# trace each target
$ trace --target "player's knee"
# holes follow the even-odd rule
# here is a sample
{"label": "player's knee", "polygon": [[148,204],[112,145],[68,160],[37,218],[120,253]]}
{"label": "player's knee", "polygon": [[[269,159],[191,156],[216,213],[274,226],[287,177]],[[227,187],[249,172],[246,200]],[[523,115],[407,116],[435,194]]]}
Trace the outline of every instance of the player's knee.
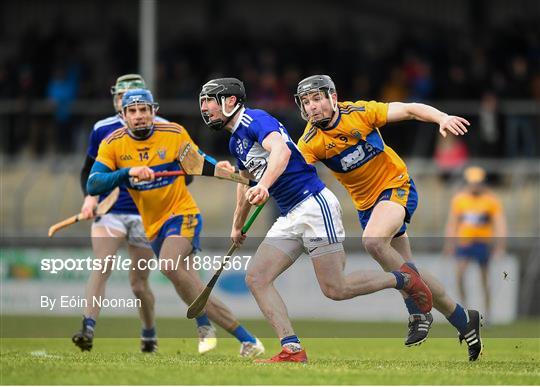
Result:
{"label": "player's knee", "polygon": [[324,284],[326,285],[321,285],[321,289],[324,295],[328,298],[335,301],[340,301],[346,299],[345,289],[339,286],[338,286],[331,284]]}
{"label": "player's knee", "polygon": [[174,282],[178,277],[179,276],[179,272],[178,271],[171,268],[165,267],[160,269],[161,272],[165,277]]}
{"label": "player's knee", "polygon": [[386,246],[385,247],[386,242],[383,238],[374,236],[364,235],[362,238],[362,242],[364,247],[369,254],[375,257],[380,256],[383,252]]}
{"label": "player's knee", "polygon": [[136,279],[131,281],[131,287],[133,294],[138,298],[140,298],[144,295],[148,288],[148,281],[146,280],[140,279]]}
{"label": "player's knee", "polygon": [[269,285],[269,281],[268,280],[264,274],[259,272],[252,272],[248,271],[246,275],[245,280],[246,284],[251,291],[256,291],[265,287]]}

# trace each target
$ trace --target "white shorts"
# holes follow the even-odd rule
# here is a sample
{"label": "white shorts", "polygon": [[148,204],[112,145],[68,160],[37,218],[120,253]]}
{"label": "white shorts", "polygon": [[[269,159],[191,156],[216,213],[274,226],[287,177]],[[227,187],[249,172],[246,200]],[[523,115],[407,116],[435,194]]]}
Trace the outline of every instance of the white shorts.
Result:
{"label": "white shorts", "polygon": [[111,230],[115,230],[120,232],[126,236],[128,244],[133,246],[147,248],[151,248],[145,233],[141,217],[140,215],[128,214],[118,214],[111,213],[96,217],[92,225],[92,228],[97,227],[104,227],[111,236],[115,236]]}
{"label": "white shorts", "polygon": [[[339,201],[329,189],[324,188],[321,192],[308,198],[299,204],[286,215],[279,217],[268,232],[263,243],[266,243],[277,247],[287,253],[292,259],[296,259],[297,257],[290,256],[302,252],[294,251],[284,251],[291,250],[292,244],[289,242],[295,241],[294,245],[300,246],[307,253],[313,256],[312,251],[319,248],[335,244],[337,249],[342,249],[341,243],[345,238],[345,233],[342,221],[342,210]],[[324,249],[326,252],[331,250]]]}

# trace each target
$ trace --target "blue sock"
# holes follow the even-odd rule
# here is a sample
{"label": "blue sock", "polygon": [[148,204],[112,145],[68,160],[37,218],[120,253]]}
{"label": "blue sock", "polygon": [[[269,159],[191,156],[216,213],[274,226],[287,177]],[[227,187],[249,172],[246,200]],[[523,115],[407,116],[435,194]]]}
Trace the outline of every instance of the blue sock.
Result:
{"label": "blue sock", "polygon": [[155,327],[149,328],[151,329],[142,328],[141,333],[142,338],[146,338],[151,339],[156,337],[156,331]]}
{"label": "blue sock", "polygon": [[83,316],[83,324],[85,327],[89,327],[93,330],[95,329],[96,321],[96,320],[92,318],[88,318]]}
{"label": "blue sock", "polygon": [[447,317],[448,320],[462,335],[466,333],[467,324],[468,322],[468,318],[467,314],[465,310],[461,305],[457,304],[456,303],[456,307],[454,311],[451,315]]}
{"label": "blue sock", "polygon": [[256,338],[247,330],[241,325],[240,325],[230,333],[233,335],[241,342],[247,342],[256,343]]}
{"label": "blue sock", "polygon": [[281,344],[282,346],[289,343],[295,343],[300,344],[300,342],[297,336],[295,335],[290,335],[292,336],[288,336],[281,339]]}
{"label": "blue sock", "polygon": [[411,297],[408,297],[404,299],[405,304],[410,315],[415,314],[423,314],[418,307]]}
{"label": "blue sock", "polygon": [[210,321],[206,313],[204,315],[197,317],[196,318],[196,322],[198,327],[202,326],[206,326],[211,325]]}
{"label": "blue sock", "polygon": [[405,278],[402,272],[397,271],[393,271],[392,274],[395,276],[396,280],[396,284],[395,288],[399,290],[403,289],[405,281]]}

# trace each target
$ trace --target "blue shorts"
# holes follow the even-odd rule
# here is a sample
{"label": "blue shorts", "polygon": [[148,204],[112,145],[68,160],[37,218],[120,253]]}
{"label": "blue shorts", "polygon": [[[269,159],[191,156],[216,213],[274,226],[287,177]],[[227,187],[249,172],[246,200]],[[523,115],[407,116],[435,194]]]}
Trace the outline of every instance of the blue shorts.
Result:
{"label": "blue shorts", "polygon": [[455,253],[457,260],[468,260],[475,261],[481,266],[487,265],[491,254],[491,248],[490,244],[482,242],[474,242],[467,245],[457,247]]}
{"label": "blue shorts", "polygon": [[380,201],[389,200],[397,203],[401,205],[405,208],[405,215],[404,222],[398,233],[393,237],[398,237],[404,234],[407,228],[406,223],[410,223],[412,216],[418,205],[418,196],[415,185],[411,178],[407,183],[399,187],[387,189],[381,193],[373,206],[366,210],[358,210],[359,221],[363,229],[365,229],[371,216],[373,209]]}
{"label": "blue shorts", "polygon": [[152,249],[158,258],[161,250],[162,245],[166,238],[173,235],[185,237],[192,240],[191,241],[193,248],[192,252],[200,251],[200,235],[203,223],[202,218],[200,214],[191,214],[187,215],[183,215],[175,216],[169,219],[164,223],[155,239],[151,241],[151,245]]}

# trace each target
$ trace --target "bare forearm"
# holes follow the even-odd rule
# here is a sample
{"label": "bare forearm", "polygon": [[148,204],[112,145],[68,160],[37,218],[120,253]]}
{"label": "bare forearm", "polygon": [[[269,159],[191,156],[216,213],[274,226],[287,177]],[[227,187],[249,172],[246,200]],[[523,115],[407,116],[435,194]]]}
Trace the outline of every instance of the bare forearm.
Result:
{"label": "bare forearm", "polygon": [[291,152],[288,147],[284,143],[284,146],[278,148],[270,152],[270,154],[267,169],[258,183],[269,189],[279,177],[285,170],[287,166],[290,156]]}
{"label": "bare forearm", "polygon": [[238,229],[242,228],[249,213],[251,206],[245,198],[246,187],[244,185],[238,184],[237,191],[237,200],[236,207],[233,218],[233,228]]}
{"label": "bare forearm", "polygon": [[414,119],[420,121],[427,122],[431,122],[435,123],[440,124],[442,120],[449,115],[429,105],[424,104],[420,103],[410,103],[407,109],[410,119]]}

